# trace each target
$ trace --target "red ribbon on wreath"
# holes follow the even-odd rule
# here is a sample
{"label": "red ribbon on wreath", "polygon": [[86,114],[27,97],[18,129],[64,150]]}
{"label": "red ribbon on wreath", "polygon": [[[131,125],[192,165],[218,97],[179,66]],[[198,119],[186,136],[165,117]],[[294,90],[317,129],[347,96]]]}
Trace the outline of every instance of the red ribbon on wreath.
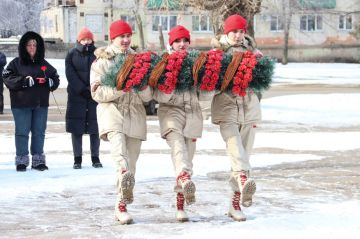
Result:
{"label": "red ribbon on wreath", "polygon": [[253,69],[257,63],[255,54],[249,51],[247,51],[243,54],[243,58],[240,64],[234,77],[233,82],[232,93],[236,95],[243,96],[247,95],[246,94],[246,89],[248,88],[249,84],[252,80],[252,73]]}
{"label": "red ribbon on wreath", "polygon": [[159,85],[158,88],[161,91],[167,94],[169,94],[173,92],[176,88],[176,84],[178,80],[178,77],[180,73],[182,64],[184,60],[188,53],[185,51],[176,51],[169,55],[166,67],[165,68],[166,72],[165,75],[165,79],[164,83]]}
{"label": "red ribbon on wreath", "polygon": [[221,68],[221,62],[223,55],[223,51],[216,49],[217,50],[212,50],[207,52],[207,61],[205,65],[205,73],[203,77],[202,78],[200,86],[200,90],[207,91],[211,91],[215,90],[216,85],[219,79],[219,75]]}

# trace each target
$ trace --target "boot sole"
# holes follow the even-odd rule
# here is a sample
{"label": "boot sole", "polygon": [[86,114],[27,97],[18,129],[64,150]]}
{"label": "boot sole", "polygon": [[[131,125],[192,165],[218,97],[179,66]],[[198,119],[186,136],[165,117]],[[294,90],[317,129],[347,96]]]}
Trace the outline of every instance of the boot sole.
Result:
{"label": "boot sole", "polygon": [[131,219],[124,221],[119,220],[116,216],[115,219],[115,220],[119,222],[119,224],[124,225],[132,224],[133,223],[133,219]]}
{"label": "boot sole", "polygon": [[195,203],[195,193],[196,189],[195,184],[191,181],[190,180],[186,182],[183,187],[183,191],[186,204],[190,205],[194,203]]}
{"label": "boot sole", "polygon": [[241,194],[241,205],[245,207],[250,207],[252,204],[252,198],[256,191],[256,185],[255,181],[250,179],[251,180],[246,181],[243,187]]}
{"label": "boot sole", "polygon": [[240,221],[238,222],[245,221],[246,221],[246,218],[238,218],[234,217],[231,213],[228,213],[229,218],[230,217],[235,221]]}
{"label": "boot sole", "polygon": [[177,218],[176,221],[179,222],[188,222],[189,220],[189,218]]}
{"label": "boot sole", "polygon": [[135,179],[133,174],[129,172],[127,172],[122,175],[121,183],[121,187],[122,199],[124,202],[124,203],[129,204],[133,202],[133,190],[135,183]]}

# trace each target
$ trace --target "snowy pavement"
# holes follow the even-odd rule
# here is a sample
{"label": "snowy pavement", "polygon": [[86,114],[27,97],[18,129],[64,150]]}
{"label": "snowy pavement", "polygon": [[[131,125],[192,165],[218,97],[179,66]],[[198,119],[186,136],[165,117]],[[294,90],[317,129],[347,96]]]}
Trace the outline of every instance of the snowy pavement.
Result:
{"label": "snowy pavement", "polygon": [[[230,189],[227,182],[230,165],[217,127],[206,120],[202,139],[198,140],[194,166],[194,178],[197,188],[197,203],[187,208],[191,221],[186,223],[177,223],[174,218],[175,212],[174,174],[168,146],[159,135],[158,121],[154,118],[148,121],[148,139],[143,145],[137,168],[135,192],[135,201],[128,208],[136,223],[122,227],[114,219],[113,211],[115,198],[113,165],[110,157],[109,144],[103,141],[101,145],[101,159],[105,168],[97,169],[91,168],[88,139],[84,139],[84,162],[82,170],[72,170],[71,136],[64,131],[64,121],[49,121],[45,147],[50,171],[40,172],[29,170],[23,173],[15,172],[14,155],[13,122],[0,119],[0,238],[197,238],[335,238],[357,238],[360,232],[360,120],[360,93],[328,94],[289,95],[262,99],[263,122],[259,125],[252,157],[253,175],[258,187],[253,204],[250,208],[242,208],[248,220],[239,224],[227,216],[230,196]],[[350,84],[360,86],[360,78],[355,75]],[[359,65],[344,64],[336,67],[354,68]],[[308,69],[303,63],[303,70]]]}

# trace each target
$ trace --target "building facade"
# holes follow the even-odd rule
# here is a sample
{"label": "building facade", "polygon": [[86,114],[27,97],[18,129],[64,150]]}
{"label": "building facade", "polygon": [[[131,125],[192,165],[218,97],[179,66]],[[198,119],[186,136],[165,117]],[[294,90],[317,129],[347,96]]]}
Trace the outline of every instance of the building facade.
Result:
{"label": "building facade", "polygon": [[[107,44],[109,40],[108,30],[111,22],[120,19],[128,21],[133,28],[133,45],[140,46],[140,36],[136,18],[141,19],[145,46],[146,49],[153,50],[159,49],[159,25],[161,25],[165,43],[168,39],[168,31],[177,24],[185,25],[191,32],[191,45],[196,48],[209,48],[211,39],[214,35],[212,28],[211,18],[208,12],[204,12],[185,6],[180,6],[177,1],[145,0],[75,0],[71,1],[55,0],[48,4],[41,15],[41,33],[45,38],[58,39],[66,43],[74,43],[76,39],[76,34],[82,27],[86,26],[94,33],[96,41],[100,44]],[[289,46],[290,52],[296,52],[302,49],[302,53],[296,53],[293,57],[290,53],[289,58],[295,58],[302,54],[311,57],[311,55],[332,54],[320,52],[325,49],[348,48],[356,54],[360,42],[351,33],[360,22],[360,0],[263,0],[261,13],[254,17],[254,25],[256,42],[266,53],[270,52],[276,57],[281,58],[281,50],[284,44],[284,21],[291,11],[289,38]],[[286,8],[282,7],[284,2],[291,2]]]}

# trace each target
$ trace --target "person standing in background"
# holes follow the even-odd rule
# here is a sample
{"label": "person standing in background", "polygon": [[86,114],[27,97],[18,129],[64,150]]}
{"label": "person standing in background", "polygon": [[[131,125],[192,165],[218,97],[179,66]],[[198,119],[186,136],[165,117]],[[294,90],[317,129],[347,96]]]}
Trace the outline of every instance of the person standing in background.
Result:
{"label": "person standing in background", "polygon": [[15,139],[16,153],[15,162],[17,171],[25,171],[29,163],[29,150],[28,146],[29,140],[29,134],[31,131],[31,141],[30,152],[32,156],[32,169],[43,171],[47,169],[44,151],[45,132],[47,124],[50,91],[56,90],[59,85],[59,77],[55,68],[44,59],[45,55],[44,39],[36,32],[28,31],[21,37],[18,48],[19,56],[15,58],[11,61],[3,72],[3,79],[10,92],[11,108],[15,123]]}
{"label": "person standing in background", "polygon": [[4,103],[3,90],[4,89],[3,85],[3,81],[2,74],[1,74],[6,64],[7,63],[5,54],[1,52],[0,53],[0,114],[3,114],[4,107]]}
{"label": "person standing in background", "polygon": [[78,33],[76,46],[70,50],[65,59],[65,68],[68,85],[67,89],[68,97],[66,115],[66,131],[71,134],[74,158],[73,169],[81,169],[82,165],[82,157],[83,153],[82,144],[82,139],[84,134],[90,134],[90,145],[92,165],[95,168],[102,168],[99,157],[99,150],[100,142],[96,112],[97,102],[92,99],[90,89],[90,70],[92,62],[96,59],[94,52],[95,51],[94,38],[92,33],[88,28],[84,28]]}

